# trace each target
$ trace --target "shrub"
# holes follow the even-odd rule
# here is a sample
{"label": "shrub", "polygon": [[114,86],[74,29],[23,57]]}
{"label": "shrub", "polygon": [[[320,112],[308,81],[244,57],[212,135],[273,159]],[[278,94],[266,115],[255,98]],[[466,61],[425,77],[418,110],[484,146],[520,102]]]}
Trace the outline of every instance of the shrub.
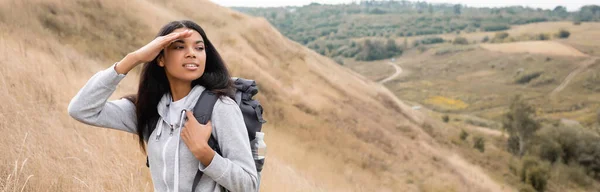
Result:
{"label": "shrub", "polygon": [[568,38],[570,36],[570,32],[564,29],[562,29],[558,32],[557,36],[560,38]]}
{"label": "shrub", "polygon": [[526,84],[533,80],[534,79],[539,77],[543,72],[534,72],[526,74],[525,74],[518,77],[517,78],[515,81],[515,83],[520,84]]}
{"label": "shrub", "polygon": [[545,41],[543,40],[548,40],[550,39],[550,35],[545,33],[541,33],[536,36],[536,40],[540,40]]}
{"label": "shrub", "polygon": [[450,119],[448,115],[443,115],[445,116],[442,116],[443,121],[446,123],[448,123]]}
{"label": "shrub", "polygon": [[453,42],[453,44],[456,44],[465,45],[469,44],[468,40],[466,38],[462,37],[456,37]]}
{"label": "shrub", "polygon": [[494,38],[497,39],[504,39],[508,37],[510,35],[506,32],[500,32],[496,33]]}
{"label": "shrub", "polygon": [[549,179],[549,165],[538,158],[534,156],[525,156],[522,160],[522,164],[520,172],[520,178],[522,182],[529,184],[537,191],[541,192],[545,191],[548,179]]}
{"label": "shrub", "polygon": [[425,44],[425,45],[429,44],[433,44],[444,43],[444,39],[443,39],[439,37],[429,37],[425,38],[417,41],[421,43],[421,44]]}
{"label": "shrub", "polygon": [[500,31],[510,29],[510,26],[505,24],[492,24],[484,26],[482,28],[483,31]]}
{"label": "shrub", "polygon": [[600,73],[594,72],[588,76],[582,86],[588,90],[596,92],[600,92]]}
{"label": "shrub", "polygon": [[466,141],[467,137],[468,139],[469,133],[463,129],[462,131],[461,129],[460,138],[461,140]]}
{"label": "shrub", "polygon": [[485,43],[489,41],[489,37],[487,36],[485,36],[482,40],[481,42]]}
{"label": "shrub", "polygon": [[481,136],[477,136],[475,137],[474,138],[474,144],[473,146],[476,150],[477,148],[480,152],[484,152],[485,150],[485,139]]}

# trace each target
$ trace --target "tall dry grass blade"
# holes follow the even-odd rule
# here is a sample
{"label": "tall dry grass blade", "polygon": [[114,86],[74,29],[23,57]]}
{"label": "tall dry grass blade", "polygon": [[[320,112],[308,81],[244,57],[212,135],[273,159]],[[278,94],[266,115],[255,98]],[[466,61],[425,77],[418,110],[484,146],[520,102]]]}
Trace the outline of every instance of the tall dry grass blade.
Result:
{"label": "tall dry grass blade", "polygon": [[31,175],[29,176],[28,176],[20,191],[22,192],[24,189],[24,188],[26,185],[29,179],[35,175]]}
{"label": "tall dry grass blade", "polygon": [[22,163],[19,173],[20,172],[24,171],[23,170],[23,168],[26,163],[28,159],[27,157]]}
{"label": "tall dry grass blade", "polygon": [[28,133],[30,132],[26,132],[26,134],[22,142],[21,147],[19,152],[23,151],[24,145],[26,140],[28,136]]}
{"label": "tall dry grass blade", "polygon": [[84,184],[84,186],[86,186],[89,190],[90,187],[82,180],[74,176],[73,176],[75,179]]}

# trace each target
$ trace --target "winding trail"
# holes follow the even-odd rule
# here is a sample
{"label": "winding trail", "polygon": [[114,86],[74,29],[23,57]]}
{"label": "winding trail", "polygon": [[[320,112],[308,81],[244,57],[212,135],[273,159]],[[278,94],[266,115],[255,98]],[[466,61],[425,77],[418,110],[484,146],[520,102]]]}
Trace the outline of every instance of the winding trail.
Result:
{"label": "winding trail", "polygon": [[[447,149],[437,149],[425,142],[420,142],[425,148],[433,153],[442,155],[447,163],[452,166],[465,182],[466,185],[473,185],[469,187],[476,191],[481,190],[495,192],[500,192],[515,191],[509,186],[501,185],[492,179],[478,166],[468,162],[458,154]],[[405,116],[414,123],[418,125],[423,125],[425,117],[420,111],[412,110],[406,104],[397,97],[386,87],[383,84],[392,80],[399,76],[404,71],[398,65],[392,62],[387,62],[396,69],[396,72],[390,76],[378,82],[381,86],[380,91],[389,97],[401,108],[405,109],[403,112]],[[499,134],[491,131],[487,134],[494,135]]]}
{"label": "winding trail", "polygon": [[563,80],[561,84],[552,91],[550,95],[553,96],[557,93],[563,90],[570,82],[573,78],[586,69],[595,63],[600,58],[596,57],[592,57],[587,60],[586,60],[579,64],[579,66],[574,70]]}
{"label": "winding trail", "polygon": [[395,73],[388,77],[378,82],[381,84],[383,84],[394,79],[398,76],[403,72],[402,68],[397,65],[397,64],[390,62],[388,62],[388,64],[394,67],[396,71]]}

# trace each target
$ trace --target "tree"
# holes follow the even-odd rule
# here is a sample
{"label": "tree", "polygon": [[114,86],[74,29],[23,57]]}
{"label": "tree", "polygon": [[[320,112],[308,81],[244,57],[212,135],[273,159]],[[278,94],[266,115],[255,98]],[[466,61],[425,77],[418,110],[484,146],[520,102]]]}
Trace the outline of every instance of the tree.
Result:
{"label": "tree", "polygon": [[396,53],[398,49],[396,43],[395,44],[395,40],[392,39],[388,39],[385,46],[387,51],[391,54],[392,54]]}
{"label": "tree", "polygon": [[434,10],[432,4],[428,4],[428,11],[430,15],[433,15]]}
{"label": "tree", "polygon": [[553,11],[552,12],[553,14],[563,18],[565,18],[569,15],[568,14],[566,7],[562,6],[558,5],[560,6],[555,7]]}
{"label": "tree", "polygon": [[[523,156],[527,148],[528,143],[540,126],[538,122],[533,118],[534,112],[534,108],[525,102],[523,98],[519,95],[516,95],[512,101],[508,112],[506,113],[505,118],[503,122],[503,126],[509,134],[509,146],[518,147],[518,151],[513,149],[509,149],[509,151],[516,152],[519,157]],[[512,142],[518,142],[516,143],[510,143]]]}
{"label": "tree", "polygon": [[462,6],[461,4],[457,4],[455,5],[454,6],[454,12],[456,15],[460,15],[461,14],[461,10]]}

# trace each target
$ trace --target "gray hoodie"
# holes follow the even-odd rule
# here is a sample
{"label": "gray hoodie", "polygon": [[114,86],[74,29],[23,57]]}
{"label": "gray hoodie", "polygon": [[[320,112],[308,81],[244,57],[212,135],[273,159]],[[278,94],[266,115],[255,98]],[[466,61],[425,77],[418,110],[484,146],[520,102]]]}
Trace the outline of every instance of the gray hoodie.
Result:
{"label": "gray hoodie", "polygon": [[[198,169],[203,171],[204,175],[195,191],[221,191],[220,185],[231,191],[258,191],[257,173],[250,148],[250,144],[241,111],[235,102],[227,97],[223,97],[215,104],[211,120],[213,128],[211,133],[217,140],[223,156],[216,154],[210,164],[206,167],[196,159],[187,146],[180,137],[181,130],[186,121],[183,109],[178,115],[179,122],[169,122],[169,107],[172,100],[170,94],[165,94],[158,104],[157,109],[160,116],[156,127],[149,138],[145,138],[146,142],[151,174],[155,191],[176,192],[184,192],[191,191],[192,183]],[[126,99],[107,101],[115,90],[119,82],[124,78],[126,74],[117,74],[113,66],[95,74],[69,103],[68,110],[70,116],[79,121],[90,125],[114,129],[137,134],[136,128],[137,122],[134,104]],[[191,92],[185,97],[182,105],[186,110],[191,110],[205,88],[199,85],[192,88]]]}

